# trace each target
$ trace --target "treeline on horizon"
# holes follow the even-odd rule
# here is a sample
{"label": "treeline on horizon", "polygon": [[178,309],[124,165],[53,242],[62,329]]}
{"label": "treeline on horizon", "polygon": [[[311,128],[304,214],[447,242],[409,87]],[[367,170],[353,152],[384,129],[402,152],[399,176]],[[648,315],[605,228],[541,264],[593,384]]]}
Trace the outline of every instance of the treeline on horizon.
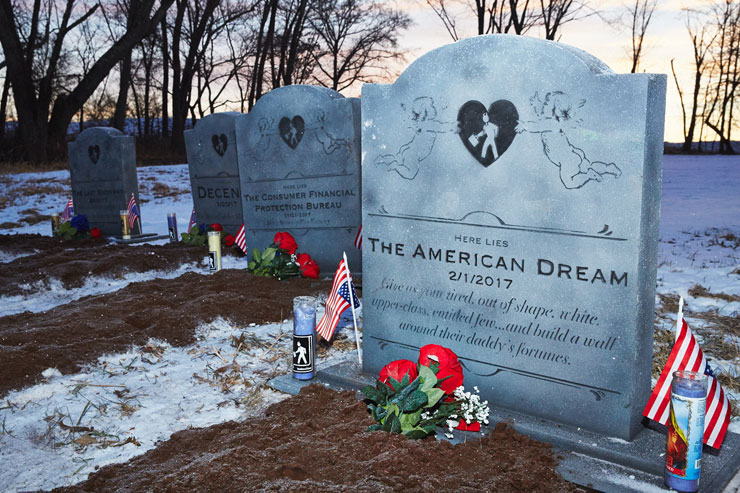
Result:
{"label": "treeline on horizon", "polygon": [[[408,55],[398,44],[399,36],[411,25],[410,17],[387,0],[100,0],[3,0],[0,4],[0,84],[0,160],[42,162],[66,159],[66,142],[82,128],[104,124],[137,135],[163,161],[184,157],[184,130],[207,114],[229,110],[247,112],[264,93],[287,84],[314,84],[343,92],[365,82],[392,81]],[[673,63],[673,82],[682,103],[684,136],[680,151],[734,153],[739,147],[732,142],[740,96],[740,0],[714,0],[707,8],[684,10],[686,28],[694,47],[693,85],[682,88]],[[617,20],[605,18],[594,0],[507,0],[425,0],[454,42],[467,35],[501,33],[536,36],[557,41],[565,26],[586,16],[598,15],[608,24],[620,23],[631,32],[632,72],[639,72],[643,43],[656,7],[667,0],[630,0]]]}

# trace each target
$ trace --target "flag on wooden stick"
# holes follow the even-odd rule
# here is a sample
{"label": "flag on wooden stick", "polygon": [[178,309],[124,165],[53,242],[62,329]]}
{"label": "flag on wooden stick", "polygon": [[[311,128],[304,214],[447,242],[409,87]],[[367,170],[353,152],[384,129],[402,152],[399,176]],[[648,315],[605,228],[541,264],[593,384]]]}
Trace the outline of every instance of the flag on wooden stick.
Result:
{"label": "flag on wooden stick", "polygon": [[361,249],[362,241],[362,226],[361,224],[357,233],[356,237],[354,241],[354,244],[357,249]]}
{"label": "flag on wooden stick", "polygon": [[346,260],[343,258],[340,262],[339,266],[335,274],[331,290],[326,302],[326,309],[324,315],[317,325],[316,330],[319,335],[328,340],[332,337],[342,313],[352,304],[355,308],[359,306],[359,301],[348,270]]}
{"label": "flag on wooden stick", "polygon": [[190,233],[193,226],[196,225],[196,214],[195,209],[193,209],[191,214],[189,223],[188,228],[188,234]]}
{"label": "flag on wooden stick", "polygon": [[704,443],[714,448],[720,448],[728,427],[731,415],[731,406],[720,384],[714,376],[698,343],[683,317],[682,312],[683,299],[680,299],[677,325],[677,337],[670,355],[644,410],[643,415],[662,424],[666,425],[669,418],[672,380],[674,371],[692,371],[706,374],[708,379],[708,386],[704,430]]}
{"label": "flag on wooden stick", "polygon": [[61,222],[63,223],[68,221],[73,217],[74,213],[73,203],[73,199],[69,199],[61,215]]}
{"label": "flag on wooden stick", "polygon": [[245,228],[244,224],[242,224],[235,238],[235,242],[244,253],[247,254],[246,243],[245,232]]}
{"label": "flag on wooden stick", "polygon": [[[136,204],[135,198],[133,192],[128,203],[129,223],[129,227],[133,229],[133,228],[136,223],[136,221],[139,217],[139,210]],[[139,228],[140,232],[141,234],[141,228]]]}

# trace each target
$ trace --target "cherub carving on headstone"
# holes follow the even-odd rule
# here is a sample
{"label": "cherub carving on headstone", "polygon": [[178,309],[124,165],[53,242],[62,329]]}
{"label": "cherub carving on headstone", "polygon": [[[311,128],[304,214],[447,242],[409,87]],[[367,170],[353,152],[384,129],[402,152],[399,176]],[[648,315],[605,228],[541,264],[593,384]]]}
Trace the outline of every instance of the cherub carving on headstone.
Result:
{"label": "cherub carving on headstone", "polygon": [[272,137],[278,133],[278,129],[274,124],[274,119],[270,119],[263,117],[258,120],[257,125],[260,136],[255,144],[251,147],[247,149],[247,153],[251,155],[258,160],[262,160],[266,151],[271,144]]}
{"label": "cherub carving on headstone", "polygon": [[561,91],[547,92],[543,100],[537,93],[529,100],[538,119],[534,121],[520,121],[515,129],[517,133],[527,132],[540,134],[545,155],[554,164],[559,168],[560,179],[566,189],[575,189],[580,188],[591,181],[602,182],[608,175],[618,179],[623,172],[616,164],[590,160],[583,150],[573,145],[568,138],[568,131],[578,128],[583,121],[575,118],[576,110],[584,106],[587,100],[580,100],[574,104],[568,95]]}
{"label": "cherub carving on headstone", "polygon": [[402,105],[410,121],[408,128],[414,132],[410,140],[401,146],[395,154],[389,154],[378,156],[375,161],[376,165],[382,165],[387,167],[389,171],[395,171],[403,178],[413,180],[419,172],[420,165],[431,153],[436,141],[438,134],[458,132],[457,122],[447,122],[437,119],[437,112],[433,98],[424,96],[416,98],[410,108]]}
{"label": "cherub carving on headstone", "polygon": [[351,151],[351,145],[348,140],[341,138],[337,138],[326,130],[326,114],[323,110],[319,109],[312,114],[312,122],[308,128],[309,130],[313,130],[317,140],[322,145],[324,152],[328,155],[339,149],[343,147],[350,151]]}

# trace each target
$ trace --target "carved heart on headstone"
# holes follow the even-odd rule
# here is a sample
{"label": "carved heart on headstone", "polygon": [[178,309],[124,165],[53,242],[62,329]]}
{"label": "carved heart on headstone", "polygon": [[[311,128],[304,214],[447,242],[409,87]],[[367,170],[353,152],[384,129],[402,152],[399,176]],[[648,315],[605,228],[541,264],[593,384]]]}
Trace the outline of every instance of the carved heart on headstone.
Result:
{"label": "carved heart on headstone", "polygon": [[513,103],[507,100],[499,100],[491,104],[488,109],[480,101],[472,100],[463,104],[458,113],[459,137],[467,149],[483,166],[487,167],[500,157],[510,146],[516,135],[515,128],[519,119],[517,110]]}
{"label": "carved heart on headstone", "polygon": [[290,119],[284,116],[279,123],[279,133],[284,142],[293,149],[295,149],[301,140],[304,134],[305,126],[304,120],[299,114]]}
{"label": "carved heart on headstone", "polygon": [[226,135],[222,133],[222,134],[218,135],[214,134],[212,137],[212,144],[214,149],[220,156],[224,156],[228,145],[228,140]]}
{"label": "carved heart on headstone", "polygon": [[88,151],[89,156],[94,165],[98,162],[100,155],[100,148],[98,144],[89,146]]}

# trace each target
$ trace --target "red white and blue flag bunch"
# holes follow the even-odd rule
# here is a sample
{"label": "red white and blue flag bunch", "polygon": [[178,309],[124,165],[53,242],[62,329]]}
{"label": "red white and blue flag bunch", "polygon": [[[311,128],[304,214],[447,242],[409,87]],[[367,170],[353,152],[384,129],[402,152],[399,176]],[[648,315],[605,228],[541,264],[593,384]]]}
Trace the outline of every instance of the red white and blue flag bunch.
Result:
{"label": "red white and blue flag bunch", "polygon": [[69,199],[60,217],[62,223],[69,221],[73,216],[74,215],[73,200],[74,199]]}
{"label": "red white and blue flag bunch", "polygon": [[129,221],[129,225],[132,230],[137,220],[139,217],[139,210],[136,204],[134,194],[132,194],[128,204]]}
{"label": "red white and blue flag bunch", "polygon": [[715,378],[699,345],[684,319],[682,317],[676,340],[667,362],[663,370],[643,412],[643,415],[666,426],[669,418],[672,380],[674,371],[691,371],[707,374],[708,382],[703,442],[711,447],[719,449],[726,433],[731,415],[731,407],[729,401],[717,379]]}
{"label": "red white and blue flag bunch", "polygon": [[242,224],[235,238],[235,242],[244,253],[247,254],[246,243],[245,232],[245,228],[244,224]]}
{"label": "red white and blue flag bunch", "polygon": [[351,280],[346,262],[343,258],[335,274],[331,290],[326,302],[326,309],[324,315],[317,325],[316,330],[318,334],[325,339],[331,339],[342,314],[350,305],[353,300],[355,309],[360,306],[357,294]]}

